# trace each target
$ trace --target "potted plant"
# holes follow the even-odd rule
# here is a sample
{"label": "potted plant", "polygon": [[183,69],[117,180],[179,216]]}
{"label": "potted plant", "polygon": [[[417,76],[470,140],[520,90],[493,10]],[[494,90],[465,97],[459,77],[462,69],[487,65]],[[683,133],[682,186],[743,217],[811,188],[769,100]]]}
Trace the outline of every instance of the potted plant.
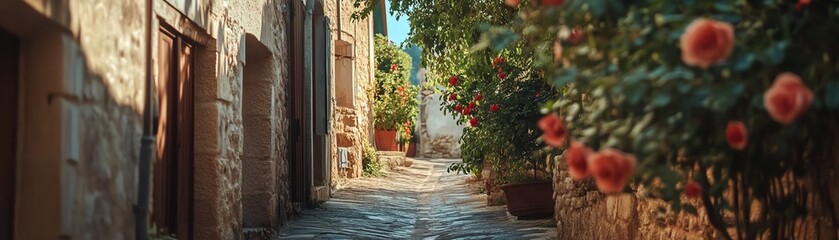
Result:
{"label": "potted plant", "polygon": [[461,151],[463,162],[454,164],[448,170],[453,171],[478,174],[485,161],[489,162],[495,177],[487,180],[490,190],[499,185],[503,189],[509,213],[520,218],[547,217],[552,216],[554,207],[553,195],[548,164],[544,162],[546,152],[542,150],[539,140],[541,133],[534,123],[542,116],[536,106],[552,97],[554,91],[544,81],[538,73],[518,66],[527,66],[527,59],[510,62],[506,59],[484,55],[485,63],[473,65],[465,70],[464,74],[450,77],[447,86],[448,95],[444,98],[444,111],[452,114],[460,123],[468,125],[461,140]]}
{"label": "potted plant", "polygon": [[407,121],[414,118],[418,112],[419,101],[416,97],[419,90],[417,86],[411,86],[409,80],[411,69],[411,61],[409,55],[391,43],[383,36],[377,35],[375,39],[375,51],[377,68],[375,73],[376,83],[374,98],[374,121],[376,149],[384,151],[397,151],[397,130]]}

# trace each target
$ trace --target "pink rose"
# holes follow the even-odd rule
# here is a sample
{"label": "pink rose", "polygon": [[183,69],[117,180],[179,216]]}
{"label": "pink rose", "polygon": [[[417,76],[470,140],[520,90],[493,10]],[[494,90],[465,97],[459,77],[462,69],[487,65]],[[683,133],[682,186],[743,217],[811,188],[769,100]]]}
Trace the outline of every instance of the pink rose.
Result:
{"label": "pink rose", "polygon": [[711,19],[700,18],[693,21],[686,29],[680,40],[680,46],[682,54],[682,59],[685,64],[706,69],[714,64],[722,61],[729,57],[733,49],[734,41],[734,30],[732,25],[726,22],[722,22]]}
{"label": "pink rose", "polygon": [[812,103],[813,97],[812,91],[803,84],[799,76],[788,72],[777,75],[774,84],[765,92],[763,103],[772,119],[783,125],[787,125],[795,121],[801,115],[806,112]]}
{"label": "pink rose", "polygon": [[633,173],[635,168],[636,160],[634,156],[614,149],[605,149],[593,154],[589,157],[589,169],[592,175],[594,176],[596,184],[599,190],[604,193],[617,193],[623,190],[629,178]]}
{"label": "pink rose", "polygon": [[590,149],[582,143],[574,141],[573,140],[570,146],[565,153],[566,161],[568,168],[570,176],[576,180],[580,180],[590,175],[587,160],[592,150]]}
{"label": "pink rose", "polygon": [[748,142],[748,132],[746,127],[743,122],[739,121],[730,121],[727,126],[725,134],[727,143],[732,149],[739,150],[744,150]]}
{"label": "pink rose", "polygon": [[565,143],[565,139],[567,134],[567,130],[559,116],[555,114],[548,114],[540,119],[538,122],[538,126],[543,132],[543,136],[545,143],[551,146],[556,147],[560,147]]}

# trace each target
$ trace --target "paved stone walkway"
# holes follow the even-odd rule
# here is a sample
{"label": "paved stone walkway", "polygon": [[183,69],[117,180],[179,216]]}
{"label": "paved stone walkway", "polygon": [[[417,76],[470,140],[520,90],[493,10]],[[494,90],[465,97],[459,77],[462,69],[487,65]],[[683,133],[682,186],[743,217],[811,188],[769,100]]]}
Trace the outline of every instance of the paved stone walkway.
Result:
{"label": "paved stone walkway", "polygon": [[398,172],[390,172],[386,177],[353,179],[330,200],[317,209],[305,210],[300,218],[292,219],[289,224],[281,228],[278,239],[554,239],[556,235],[555,226],[548,220],[519,221],[507,214],[504,206],[487,207],[485,203],[485,195],[475,193],[474,187],[467,186],[466,180],[470,177],[446,172],[446,167],[459,160],[413,160],[413,165]]}

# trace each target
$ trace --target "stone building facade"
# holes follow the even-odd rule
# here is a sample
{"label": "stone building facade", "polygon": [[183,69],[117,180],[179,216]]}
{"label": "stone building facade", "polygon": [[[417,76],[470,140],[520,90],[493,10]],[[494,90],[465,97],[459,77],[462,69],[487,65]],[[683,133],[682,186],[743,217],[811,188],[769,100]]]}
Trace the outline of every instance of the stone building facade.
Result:
{"label": "stone building facade", "polygon": [[[2,72],[0,110],[6,113],[0,125],[0,143],[3,147],[0,165],[0,239],[134,239],[137,220],[135,213],[139,199],[141,142],[144,126],[152,126],[156,136],[150,174],[149,219],[142,219],[183,239],[243,239],[254,235],[265,236],[276,231],[294,213],[319,201],[327,200],[337,179],[360,175],[360,143],[368,140],[372,113],[364,90],[371,85],[372,40],[370,20],[349,20],[353,9],[350,1],[278,0],[118,0],[106,1],[84,0],[64,1],[10,0],[0,2],[0,61]],[[347,56],[352,64],[353,105],[338,104],[347,70],[336,70]],[[348,168],[341,168],[336,156],[339,146],[351,149]],[[146,104],[146,63],[151,67],[150,105]],[[150,33],[147,29],[147,10],[151,10]],[[142,117],[147,109],[150,118]]]}

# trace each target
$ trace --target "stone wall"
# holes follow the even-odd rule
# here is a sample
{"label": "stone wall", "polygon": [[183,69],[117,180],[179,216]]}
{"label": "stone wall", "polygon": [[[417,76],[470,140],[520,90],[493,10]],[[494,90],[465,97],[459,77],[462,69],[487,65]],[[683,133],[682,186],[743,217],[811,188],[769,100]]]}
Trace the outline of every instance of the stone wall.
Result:
{"label": "stone wall", "polygon": [[[659,199],[645,198],[636,192],[643,192],[638,186],[633,194],[603,194],[598,191],[593,181],[573,181],[566,171],[567,167],[562,157],[555,157],[554,183],[555,215],[559,239],[722,239],[720,234],[711,226],[704,208],[699,200],[682,197],[681,201],[697,207],[697,216],[681,211],[678,215],[669,210],[670,205]],[[836,212],[836,201],[833,208],[827,207],[814,196],[810,196],[811,200],[807,202],[810,214],[794,222],[793,239],[833,239],[839,232],[832,228],[830,209]],[[752,204],[751,213],[762,212],[760,204]],[[829,189],[832,199],[839,195],[839,189]],[[733,222],[733,214],[723,214],[726,221]],[[768,233],[756,236],[759,239],[770,239]],[[839,177],[833,176],[827,181],[835,183],[839,181]],[[736,232],[735,228],[730,227],[726,230],[733,236]],[[796,181],[807,182],[807,178],[801,178]],[[662,214],[659,208],[668,210]]]}
{"label": "stone wall", "polygon": [[575,181],[569,177],[564,159],[556,157],[554,174],[555,206],[555,218],[557,222],[557,230],[559,239],[720,239],[718,233],[710,226],[703,210],[699,208],[697,217],[684,212],[677,214],[672,212],[660,213],[658,207],[669,208],[662,200],[643,198],[633,194],[601,194],[592,181]]}
{"label": "stone wall", "polygon": [[[145,1],[129,0],[96,1],[92,0],[60,1],[17,0],[0,2],[0,27],[21,37],[26,77],[22,82],[22,98],[26,104],[22,112],[21,139],[17,201],[16,232],[18,239],[133,239],[135,222],[133,210],[137,197],[139,152],[144,104],[146,61],[157,62],[156,50],[151,60],[145,58]],[[287,63],[284,0],[241,1],[234,3],[221,1],[154,0],[153,39],[157,39],[157,27],[168,26],[196,45],[194,64],[195,87],[194,239],[241,239],[243,224],[243,178],[249,178],[242,161],[246,142],[254,141],[270,171],[263,174],[269,182],[265,188],[254,193],[265,200],[267,206],[261,204],[268,228],[275,228],[285,217],[287,209],[292,209],[288,197],[286,148],[288,124],[286,114]],[[254,124],[271,130],[262,135],[246,136],[242,105],[244,96],[260,96],[260,118]],[[248,90],[243,87],[245,66],[259,66],[266,70],[261,72],[266,83],[260,89]],[[268,54],[263,62],[248,63],[246,53],[255,45],[263,46]],[[255,41],[248,44],[245,36],[251,36]]]}
{"label": "stone wall", "polygon": [[460,140],[464,126],[460,125],[453,119],[451,115],[447,115],[440,111],[441,102],[439,94],[433,94],[433,90],[423,90],[420,94],[421,103],[420,107],[419,126],[419,142],[418,155],[422,157],[437,158],[460,158]]}
{"label": "stone wall", "polygon": [[[341,178],[351,178],[360,177],[362,172],[361,161],[362,143],[371,141],[372,119],[372,103],[367,94],[367,89],[374,85],[373,70],[374,57],[372,50],[373,39],[372,30],[372,18],[360,20],[352,20],[350,15],[357,10],[353,5],[352,1],[325,0],[323,4],[325,16],[329,18],[331,23],[331,36],[333,41],[342,41],[351,44],[351,48],[341,52],[338,42],[332,42],[333,54],[344,56],[351,55],[354,66],[352,79],[353,83],[353,89],[340,89],[336,88],[337,83],[333,82],[332,89],[332,136],[331,140],[332,164],[332,186],[334,187]],[[339,147],[348,147],[349,168],[341,170],[337,152]],[[340,106],[336,100],[336,95],[345,94],[346,90],[352,92],[352,106]],[[337,78],[334,66],[332,70],[333,81]],[[336,56],[333,60],[336,64],[340,57]],[[340,17],[338,10],[340,6]]]}

